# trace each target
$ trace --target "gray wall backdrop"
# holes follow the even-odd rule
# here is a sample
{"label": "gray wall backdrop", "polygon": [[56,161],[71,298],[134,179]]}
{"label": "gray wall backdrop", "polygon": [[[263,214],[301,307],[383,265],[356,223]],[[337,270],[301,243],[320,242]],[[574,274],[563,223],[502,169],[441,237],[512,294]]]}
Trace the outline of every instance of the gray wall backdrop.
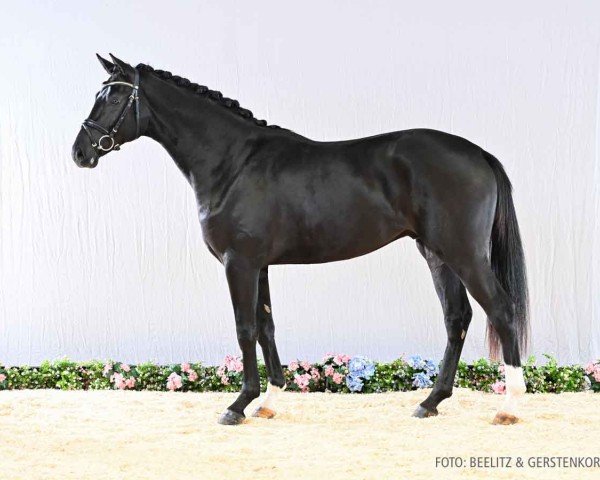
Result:
{"label": "gray wall backdrop", "polygon": [[[146,62],[223,91],[263,118],[318,140],[344,139],[415,127],[431,127],[464,136],[501,158],[514,184],[516,205],[526,248],[532,303],[533,353],[555,353],[561,361],[585,361],[600,355],[600,104],[599,100],[600,6],[597,2],[506,1],[494,6],[480,2],[319,1],[287,2],[183,2],[106,0],[101,2],[49,1],[13,2],[3,6],[0,28],[0,362],[30,364],[64,355],[75,359],[112,358],[134,361],[218,360],[238,350],[224,272],[203,246],[192,191],[161,146],[145,138],[104,159],[95,171],[77,169],[70,159],[70,147],[105,75],[93,54],[111,52],[132,63]],[[410,239],[353,261],[317,266],[286,266],[271,268],[271,288],[281,356],[284,362],[296,357],[314,359],[329,351],[360,353],[383,360],[414,352],[440,359],[446,340],[440,309],[427,268]],[[478,306],[465,349],[466,359],[484,355],[484,315]]]}

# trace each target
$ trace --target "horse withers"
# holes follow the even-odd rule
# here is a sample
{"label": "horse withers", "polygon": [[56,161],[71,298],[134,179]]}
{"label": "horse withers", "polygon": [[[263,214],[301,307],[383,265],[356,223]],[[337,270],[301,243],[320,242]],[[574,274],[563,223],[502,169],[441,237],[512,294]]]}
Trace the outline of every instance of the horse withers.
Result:
{"label": "horse withers", "polygon": [[438,403],[451,396],[456,369],[472,314],[466,291],[482,306],[488,316],[488,340],[492,356],[503,353],[507,395],[493,422],[499,424],[516,423],[518,399],[525,391],[520,355],[527,342],[528,322],[527,284],[523,251],[511,191],[511,184],[499,160],[464,138],[429,129],[413,129],[348,141],[318,142],[254,118],[251,112],[222,94],[170,73],[141,64],[135,68],[111,55],[112,61],[97,57],[111,78],[105,81],[73,145],[72,156],[77,166],[94,168],[102,156],[143,135],[154,139],[166,149],[195,191],[204,240],[210,252],[224,265],[233,306],[237,335],[244,361],[244,379],[241,393],[218,420],[223,424],[241,424],[245,407],[261,394],[255,343],[262,347],[269,383],[267,394],[254,416],[273,417],[275,395],[286,385],[275,342],[268,276],[269,265],[322,263],[349,259],[374,251],[401,237],[412,237],[429,266],[442,307],[448,338],[439,376],[430,394],[417,408],[414,415],[421,418],[436,415]]}

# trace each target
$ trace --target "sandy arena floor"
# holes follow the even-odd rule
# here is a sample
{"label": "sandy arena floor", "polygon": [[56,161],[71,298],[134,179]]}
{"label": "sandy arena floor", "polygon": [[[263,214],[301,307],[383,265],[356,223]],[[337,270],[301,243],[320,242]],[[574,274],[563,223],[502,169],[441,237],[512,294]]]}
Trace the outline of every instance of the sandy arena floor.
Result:
{"label": "sandy arena floor", "polygon": [[[278,404],[280,414],[273,420],[251,418],[242,426],[224,427],[216,423],[217,416],[235,396],[231,394],[209,394],[101,391],[26,391],[0,392],[0,479],[237,479],[347,479],[518,478],[585,479],[600,478],[600,469],[574,468],[515,468],[516,457],[600,455],[600,394],[529,395],[523,409],[524,422],[508,427],[490,425],[500,397],[461,389],[440,407],[440,417],[423,420],[411,418],[410,413],[427,392],[368,395],[307,394],[284,393]],[[437,457],[457,456],[469,463],[470,457],[511,456],[513,468],[435,468]]]}

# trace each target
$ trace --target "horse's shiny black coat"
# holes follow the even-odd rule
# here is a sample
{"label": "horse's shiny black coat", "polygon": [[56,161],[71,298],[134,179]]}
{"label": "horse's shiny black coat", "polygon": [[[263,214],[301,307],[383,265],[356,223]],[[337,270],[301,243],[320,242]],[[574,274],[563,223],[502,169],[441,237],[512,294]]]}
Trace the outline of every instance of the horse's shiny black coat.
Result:
{"label": "horse's shiny black coat", "polygon": [[[259,395],[259,379],[256,361],[256,341],[262,346],[270,382],[278,387],[285,384],[275,343],[268,284],[268,266],[276,264],[330,262],[364,255],[406,235],[415,239],[420,251],[428,262],[442,306],[448,335],[448,342],[439,378],[431,394],[416,412],[420,417],[435,414],[438,403],[451,395],[454,376],[472,313],[465,287],[486,311],[489,321],[489,338],[492,351],[500,345],[507,364],[520,366],[520,351],[527,334],[527,294],[523,254],[508,179],[499,161],[466,139],[426,128],[397,132],[356,140],[333,142],[316,142],[284,129],[268,127],[234,101],[184,79],[139,64],[140,87],[139,92],[140,117],[137,123],[133,115],[125,120],[115,139],[121,145],[136,138],[136,129],[164,146],[191,184],[196,194],[204,240],[212,254],[224,265],[232,299],[238,338],[244,361],[244,383],[241,393],[221,422],[238,423],[248,403]],[[115,85],[98,97],[89,118],[103,125],[112,125],[129,90]],[[73,158],[80,167],[96,167],[99,154],[82,130],[73,145]],[[102,59],[111,79],[133,82],[135,69],[113,57],[114,64]]]}

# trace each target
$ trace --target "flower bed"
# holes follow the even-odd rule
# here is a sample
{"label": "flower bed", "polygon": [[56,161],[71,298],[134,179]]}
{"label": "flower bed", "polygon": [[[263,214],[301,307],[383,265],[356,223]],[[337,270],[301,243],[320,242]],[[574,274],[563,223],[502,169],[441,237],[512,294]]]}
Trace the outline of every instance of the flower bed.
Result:
{"label": "flower bed", "polygon": [[[221,366],[206,366],[200,363],[187,363],[168,365],[158,365],[151,363],[132,365],[114,361],[105,362],[95,361],[78,363],[63,359],[52,362],[44,362],[38,367],[20,366],[6,367],[0,366],[0,390],[15,389],[60,389],[65,390],[96,389],[147,390],[157,391],[236,392],[242,387],[243,365],[239,357],[227,356]],[[439,364],[416,355],[386,363],[374,362],[365,357],[336,354],[327,354],[321,362],[292,361],[284,370],[288,390],[303,392],[322,392],[369,393],[412,390],[431,387],[435,381],[439,371]],[[553,357],[546,355],[546,364],[534,365],[535,360],[531,357],[524,366],[524,375],[528,393],[578,392],[588,390],[600,393],[600,360],[583,366],[575,365],[559,366]],[[460,361],[455,380],[455,386],[500,394],[504,393],[503,368],[501,364],[482,359],[469,364]],[[263,388],[266,381],[266,370],[262,363],[259,367]]]}

